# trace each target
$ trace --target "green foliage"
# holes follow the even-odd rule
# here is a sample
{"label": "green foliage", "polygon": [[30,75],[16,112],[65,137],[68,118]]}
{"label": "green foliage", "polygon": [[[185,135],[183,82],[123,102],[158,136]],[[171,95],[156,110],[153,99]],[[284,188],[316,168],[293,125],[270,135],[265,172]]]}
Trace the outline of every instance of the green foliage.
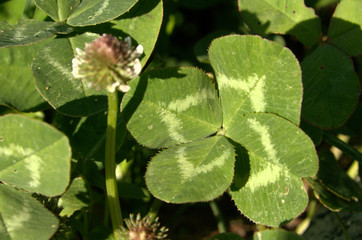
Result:
{"label": "green foliage", "polygon": [[358,239],[362,237],[361,225],[362,223],[362,216],[361,212],[347,212],[335,213],[331,212],[324,208],[322,208],[317,212],[315,217],[311,223],[311,227],[303,234],[304,239],[309,240],[317,239],[326,240],[333,239],[337,240],[341,240],[346,239],[346,235],[351,239]]}
{"label": "green foliage", "polygon": [[8,115],[0,118],[1,142],[0,152],[1,156],[0,174],[1,180],[9,184],[23,189],[28,191],[40,193],[44,195],[51,196],[62,194],[65,190],[69,182],[70,163],[71,151],[67,138],[61,133],[42,122],[16,115]]}
{"label": "green foliage", "polygon": [[303,72],[303,85],[305,90],[302,114],[305,120],[316,126],[327,129],[336,128],[344,124],[348,118],[354,111],[355,104],[358,100],[360,89],[360,84],[355,72],[351,59],[346,55],[327,43],[326,45],[321,45],[316,49],[307,57],[303,61],[301,65]]}
{"label": "green foliage", "polygon": [[288,1],[284,2],[269,0],[254,0],[256,1],[238,0],[239,6],[242,16],[250,27],[259,35],[265,35],[270,33],[289,34],[297,37],[299,41],[308,46],[316,44],[320,35],[321,26],[320,19],[317,17],[312,9],[306,7],[302,1]]}
{"label": "green foliage", "polygon": [[[192,239],[175,225],[190,205],[200,210],[201,202],[216,200],[230,205],[230,197],[243,221],[278,227],[298,217],[302,222],[295,231],[301,234],[301,229],[311,221],[311,225],[303,237],[307,239],[353,239],[361,236],[359,230],[362,195],[360,184],[356,180],[361,170],[354,169],[361,164],[361,111],[360,82],[362,70],[362,2],[360,0],[272,1],[271,0],[238,1],[209,0],[11,0],[0,3],[0,239],[111,239],[108,207],[105,202],[104,152],[107,126],[107,90],[95,90],[73,75],[72,61],[77,51],[106,32],[124,41],[130,35],[133,47],[142,44],[141,75],[127,83],[131,90],[120,96],[115,148],[117,166],[117,183],[124,220],[131,214],[155,218],[159,210],[162,224],[170,228],[170,239]],[[241,237],[232,233],[220,233],[210,239],[302,239],[301,235],[279,229],[260,231],[255,228]],[[313,217],[314,210],[308,206],[309,198],[324,210]],[[217,221],[223,221],[215,212],[224,213],[227,221],[236,217],[223,210],[214,212]],[[334,145],[346,154],[339,157],[330,145]],[[339,139],[341,133],[350,136],[350,141]],[[160,209],[162,200],[167,207]]]}
{"label": "green foliage", "polygon": [[157,197],[167,202],[178,203],[206,201],[212,200],[222,194],[228,188],[232,181],[234,164],[233,165],[234,151],[232,145],[228,142],[226,138],[222,136],[216,136],[170,148],[162,152],[152,159],[149,165],[146,175],[146,182],[149,190]]}
{"label": "green foliage", "polygon": [[46,209],[36,200],[27,193],[17,190],[4,184],[0,184],[0,208],[1,216],[0,235],[1,239],[27,239],[31,240],[42,239],[48,239],[56,232],[58,225],[58,219],[50,212]]}
{"label": "green foliage", "polygon": [[[346,210],[349,211],[361,211],[362,209],[361,201],[362,195],[360,186],[348,176],[338,164],[333,155],[333,154],[328,151],[322,151],[319,153],[320,165],[320,169],[316,177],[312,178],[308,178],[308,180],[314,189],[314,193],[316,196],[324,206],[334,211]],[[334,176],[331,179],[331,173]]]}
{"label": "green foliage", "polygon": [[50,16],[54,21],[58,22],[62,22],[66,21],[66,23],[72,26],[83,26],[94,25],[106,22],[116,18],[124,13],[134,5],[138,0],[108,0],[104,1],[96,0],[85,0],[81,1],[77,0],[70,0],[58,2],[59,1],[35,0],[36,5]]}
{"label": "green foliage", "polygon": [[[0,82],[1,86],[0,93],[0,104],[9,105],[21,111],[33,111],[46,109],[49,106],[43,98],[38,94],[35,86],[34,85],[34,78],[31,71],[31,66],[33,59],[37,53],[49,40],[28,46],[20,46],[8,48],[0,48],[0,56],[2,60],[1,65],[2,70],[0,73]],[[16,81],[9,81],[9,79],[16,79]]]}
{"label": "green foliage", "polygon": [[300,236],[294,233],[285,231],[283,230],[278,229],[274,230],[267,230],[255,233],[253,239],[256,240],[268,240],[279,239],[298,240],[302,240],[304,239]]}
{"label": "green foliage", "polygon": [[329,43],[335,46],[347,54],[353,56],[357,56],[362,54],[362,48],[361,44],[362,38],[362,34],[361,29],[362,21],[360,9],[362,8],[362,2],[357,0],[344,0],[339,4],[334,13],[332,17],[328,32]]}
{"label": "green foliage", "polygon": [[[248,152],[246,158],[239,164],[249,169],[249,179],[245,186],[239,187],[246,183],[233,182],[238,186],[231,189],[233,198],[240,210],[254,221],[269,225],[277,225],[300,214],[307,204],[307,196],[299,178],[315,175],[318,165],[314,146],[308,137],[293,124],[277,116],[282,116],[299,124],[301,93],[300,68],[290,51],[277,44],[252,36],[235,36],[216,39],[210,47],[210,60],[215,72],[221,103],[221,110],[211,80],[197,70],[185,69],[171,69],[167,72],[153,71],[141,76],[131,84],[131,91],[126,94],[122,103],[122,111],[128,122],[127,126],[133,136],[143,145],[153,147],[165,147],[182,144],[162,152],[151,161],[146,174],[146,182],[151,193],[164,201],[178,203],[212,200],[226,190],[231,182],[234,155],[231,147],[212,139],[217,137],[204,138],[215,133],[226,136],[246,148]],[[262,213],[276,206],[274,213],[267,216]],[[246,178],[239,171],[235,171],[235,178]],[[270,67],[262,62],[274,62]],[[214,149],[223,149],[222,153],[214,152]],[[137,104],[136,112],[127,109],[134,109]],[[257,61],[260,65],[250,64]],[[223,111],[222,116],[218,109]],[[222,141],[227,140],[220,136]],[[294,78],[290,79],[290,73]]]}
{"label": "green foliage", "polygon": [[52,37],[60,33],[64,34],[68,33],[72,31],[72,27],[66,25],[62,23],[49,22],[31,19],[20,19],[15,26],[5,21],[1,21],[0,24],[1,33],[0,38],[0,47],[16,46],[23,45],[27,45],[35,43]]}
{"label": "green foliage", "polygon": [[192,68],[173,68],[165,70],[157,70],[143,74],[130,84],[131,90],[125,95],[121,106],[121,110],[126,119],[128,128],[136,139],[143,145],[153,148],[159,148],[172,146],[180,143],[184,143],[206,137],[216,132],[221,126],[222,122],[221,109],[215,89],[209,78],[202,71]]}
{"label": "green foliage", "polygon": [[73,180],[66,192],[63,196],[59,198],[59,205],[63,206],[62,207],[62,210],[60,214],[62,216],[71,216],[74,212],[83,208],[86,208],[89,204],[89,195],[85,181],[80,177],[78,177],[74,179]]}
{"label": "green foliage", "polygon": [[[99,35],[86,33],[85,34],[77,36],[73,38],[63,38],[55,39],[40,51],[35,58],[32,65],[32,69],[35,79],[35,83],[38,90],[42,95],[55,109],[64,114],[71,116],[87,116],[101,111],[106,109],[106,104],[107,100],[106,95],[106,91],[98,91],[88,88],[86,84],[73,76],[72,73],[72,60],[74,56],[74,49],[82,46],[85,42],[94,40]],[[61,48],[61,55],[58,54]]]}

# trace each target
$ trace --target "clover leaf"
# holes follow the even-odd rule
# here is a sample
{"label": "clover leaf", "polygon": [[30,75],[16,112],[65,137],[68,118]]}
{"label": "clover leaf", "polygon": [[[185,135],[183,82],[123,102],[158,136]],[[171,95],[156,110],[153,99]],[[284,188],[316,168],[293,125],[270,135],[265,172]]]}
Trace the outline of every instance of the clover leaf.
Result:
{"label": "clover leaf", "polygon": [[193,68],[173,68],[146,72],[129,84],[132,90],[124,96],[121,108],[130,132],[140,144],[153,148],[170,147],[162,151],[150,161],[146,174],[146,184],[154,196],[166,202],[177,203],[208,201],[218,197],[230,187],[230,193],[239,210],[252,220],[266,225],[277,226],[303,212],[308,200],[301,178],[314,175],[318,168],[318,160],[312,141],[299,127],[302,96],[301,72],[299,64],[292,52],[276,43],[254,36],[245,36],[231,35],[214,40],[209,49],[210,62],[215,72],[216,83],[200,70]]}

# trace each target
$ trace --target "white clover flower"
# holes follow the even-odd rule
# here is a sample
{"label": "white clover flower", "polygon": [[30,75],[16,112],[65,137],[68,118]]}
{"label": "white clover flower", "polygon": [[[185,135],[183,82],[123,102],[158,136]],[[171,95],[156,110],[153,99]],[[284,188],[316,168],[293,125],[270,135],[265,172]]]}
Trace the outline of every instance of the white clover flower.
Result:
{"label": "white clover flower", "polygon": [[102,89],[106,88],[108,91],[113,92],[117,89],[123,92],[127,92],[130,88],[126,83],[140,74],[142,67],[139,58],[143,52],[143,48],[140,44],[136,48],[132,48],[131,39],[128,37],[121,41],[115,37],[104,33],[103,35],[91,43],[86,44],[84,51],[76,47],[76,54],[72,61],[72,65],[73,69],[72,73],[75,78],[79,78],[85,80],[88,84],[88,86],[97,89]]}

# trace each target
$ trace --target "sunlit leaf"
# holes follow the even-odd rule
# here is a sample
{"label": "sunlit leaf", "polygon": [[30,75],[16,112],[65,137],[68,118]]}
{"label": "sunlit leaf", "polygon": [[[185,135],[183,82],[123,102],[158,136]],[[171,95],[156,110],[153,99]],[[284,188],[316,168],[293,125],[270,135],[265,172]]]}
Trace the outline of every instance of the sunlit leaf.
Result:
{"label": "sunlit leaf", "polygon": [[53,19],[54,21],[59,22],[64,22],[72,11],[78,6],[80,2],[83,2],[80,0],[63,0],[59,1],[55,0],[34,0],[35,4]]}
{"label": "sunlit leaf", "polygon": [[64,192],[70,180],[70,163],[71,151],[68,140],[64,135],[48,125],[42,122],[18,115],[7,115],[0,118],[0,181],[30,191],[40,193],[47,196],[51,196],[58,195]]}
{"label": "sunlit leaf", "polygon": [[240,157],[237,161],[235,170],[236,178],[231,189],[231,193],[232,197],[240,211],[255,222],[273,226],[277,226],[288,220],[293,219],[304,210],[308,202],[308,197],[301,178],[316,174],[318,167],[318,159],[312,142],[299,128],[287,121],[272,114],[260,113],[255,113],[240,117],[238,121],[234,122],[230,128],[226,130],[226,135],[243,146],[247,150],[238,154]]}
{"label": "sunlit leaf", "polygon": [[154,70],[143,74],[138,78],[132,81],[130,85],[132,89],[124,96],[121,107],[123,114],[126,119],[128,128],[137,141],[143,145],[154,148],[166,147],[199,139],[215,133],[221,125],[221,111],[215,88],[208,76],[200,70],[192,68],[183,68],[175,69]]}
{"label": "sunlit leaf", "polygon": [[55,232],[57,230],[59,221],[54,215],[45,208],[35,199],[28,194],[29,193],[22,192],[6,185],[0,183],[0,210],[1,214],[0,227],[0,239],[8,240],[48,240]]}
{"label": "sunlit leaf", "polygon": [[330,22],[328,32],[328,42],[332,44],[349,55],[356,56],[362,54],[362,15],[362,1],[358,0],[343,0],[337,7]]}
{"label": "sunlit leaf", "polygon": [[321,28],[321,23],[319,18],[312,9],[305,6],[303,1],[288,0],[286,1],[264,0],[255,0],[251,1],[247,0],[239,0],[239,9],[243,18],[253,31],[261,35],[272,33],[289,34],[296,36],[299,41],[308,46],[316,44],[320,36]]}
{"label": "sunlit leaf", "polygon": [[[72,10],[66,22],[70,25],[75,26],[81,26],[94,25],[112,20],[123,14],[131,8],[138,0],[83,0],[77,7]],[[63,9],[66,7],[62,7]]]}
{"label": "sunlit leaf", "polygon": [[150,191],[157,197],[167,202],[178,203],[190,202],[209,201],[221,195],[230,185],[233,177],[234,161],[235,154],[232,145],[223,137],[217,136],[173,147],[163,151],[152,159],[148,167],[146,174],[146,183]]}
{"label": "sunlit leaf", "polygon": [[301,73],[298,61],[289,49],[285,48],[274,42],[268,41],[256,36],[245,36],[231,35],[218,39],[214,40],[209,50],[209,55],[211,64],[215,71],[218,87],[220,91],[220,95],[223,112],[223,125],[227,129],[232,121],[238,121],[237,116],[254,112],[271,112],[289,120],[298,125],[300,120],[300,111],[302,96],[302,90]]}

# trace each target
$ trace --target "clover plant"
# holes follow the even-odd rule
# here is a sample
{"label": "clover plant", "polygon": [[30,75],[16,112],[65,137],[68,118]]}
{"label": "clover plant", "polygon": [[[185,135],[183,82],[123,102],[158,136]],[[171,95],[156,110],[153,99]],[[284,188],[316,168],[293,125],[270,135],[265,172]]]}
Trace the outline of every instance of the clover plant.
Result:
{"label": "clover plant", "polygon": [[[362,158],[360,141],[353,146],[342,134],[361,139],[360,81],[362,65],[362,2],[358,0],[301,1],[241,0],[228,1],[96,0],[12,0],[0,3],[0,84],[0,239],[22,240],[27,239],[190,239],[177,232],[176,219],[182,216],[185,207],[210,205],[220,233],[208,239],[313,239],[320,229],[319,225],[332,220],[322,211],[334,212],[336,226],[324,231],[329,233],[340,229],[348,239],[360,236],[353,228],[361,211],[362,191],[357,179]],[[245,224],[257,224],[252,233],[240,236],[229,231],[230,218],[220,202],[230,205]],[[212,11],[213,21],[204,21],[207,11]],[[287,225],[294,219],[298,219],[297,227]],[[338,157],[335,146],[345,154]],[[337,160],[347,161],[343,169]],[[264,226],[274,228],[263,231]],[[188,22],[188,17],[198,19]]]}

